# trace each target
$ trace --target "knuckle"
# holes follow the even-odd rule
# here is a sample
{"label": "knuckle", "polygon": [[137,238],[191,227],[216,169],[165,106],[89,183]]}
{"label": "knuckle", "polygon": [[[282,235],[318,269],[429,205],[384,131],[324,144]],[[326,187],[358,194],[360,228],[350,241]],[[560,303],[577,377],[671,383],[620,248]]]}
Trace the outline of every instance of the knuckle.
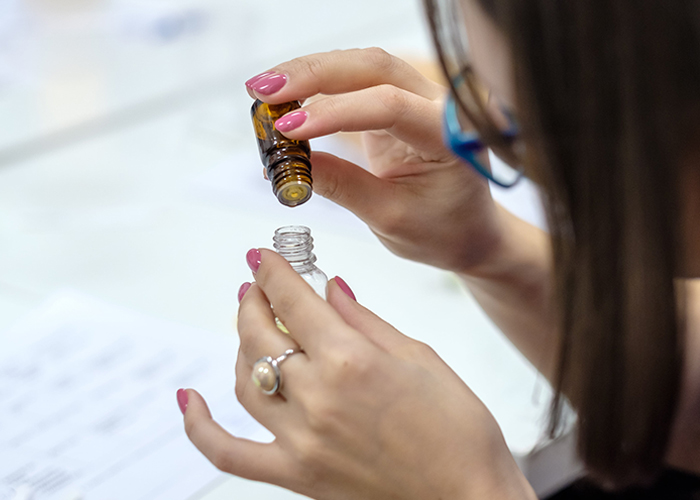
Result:
{"label": "knuckle", "polygon": [[233,463],[231,455],[224,448],[220,448],[212,453],[210,460],[214,466],[218,469],[223,472],[231,472],[233,469]]}
{"label": "knuckle", "polygon": [[363,49],[363,55],[365,58],[372,66],[381,71],[385,71],[392,70],[396,63],[396,58],[381,48],[377,47],[372,47]]}
{"label": "knuckle", "polygon": [[376,87],[377,96],[380,103],[383,106],[395,117],[403,115],[408,111],[410,104],[406,92],[392,85],[383,84]]}
{"label": "knuckle", "polygon": [[371,369],[371,365],[369,357],[354,349],[350,348],[346,349],[338,349],[328,354],[328,368],[329,372],[327,375],[330,382],[337,386],[341,386],[366,379]]}
{"label": "knuckle", "polygon": [[321,108],[318,111],[324,115],[324,120],[326,121],[335,128],[342,130],[343,117],[347,116],[347,108],[348,100],[344,97],[339,97],[335,96],[323,99],[323,101],[319,102],[317,108]]}
{"label": "knuckle", "polygon": [[314,180],[316,183],[314,188],[320,195],[341,205],[344,205],[347,195],[346,184],[342,183],[339,176],[335,174],[335,169],[326,169],[329,171],[324,175],[322,177],[322,182],[318,182],[318,175]]}
{"label": "knuckle", "polygon": [[312,80],[316,80],[323,77],[326,65],[323,60],[323,59],[317,56],[308,56],[295,59],[291,62],[294,64],[295,70],[305,75]]}
{"label": "knuckle", "polygon": [[343,191],[341,188],[341,184],[336,176],[328,176],[328,177],[323,184],[322,191],[320,194],[326,198],[333,200],[339,200],[342,196]]}
{"label": "knuckle", "polygon": [[299,308],[302,302],[301,295],[299,294],[283,294],[278,298],[273,306],[275,312],[284,324],[284,316],[295,310]]}
{"label": "knuckle", "polygon": [[438,354],[428,345],[419,341],[411,341],[404,344],[398,349],[398,353],[401,358],[408,360],[430,360],[435,358]]}

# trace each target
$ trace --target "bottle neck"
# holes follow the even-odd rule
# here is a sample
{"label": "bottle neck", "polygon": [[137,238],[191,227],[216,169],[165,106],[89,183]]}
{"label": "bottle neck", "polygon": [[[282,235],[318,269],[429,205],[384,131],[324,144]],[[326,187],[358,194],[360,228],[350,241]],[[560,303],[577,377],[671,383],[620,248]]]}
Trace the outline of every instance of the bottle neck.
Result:
{"label": "bottle neck", "polygon": [[318,270],[318,268],[313,262],[295,263],[290,263],[293,269],[299,274],[305,274],[310,273],[315,270]]}
{"label": "bottle neck", "polygon": [[301,144],[279,144],[273,149],[267,152],[263,157],[263,164],[267,167],[273,169],[280,163],[291,159],[310,167],[310,163],[308,155],[310,154],[309,148],[304,148]]}
{"label": "bottle neck", "polygon": [[308,272],[315,269],[316,256],[313,252],[313,238],[311,237],[309,228],[302,226],[285,226],[276,230],[273,239],[275,250],[288,261],[295,270],[300,274]]}

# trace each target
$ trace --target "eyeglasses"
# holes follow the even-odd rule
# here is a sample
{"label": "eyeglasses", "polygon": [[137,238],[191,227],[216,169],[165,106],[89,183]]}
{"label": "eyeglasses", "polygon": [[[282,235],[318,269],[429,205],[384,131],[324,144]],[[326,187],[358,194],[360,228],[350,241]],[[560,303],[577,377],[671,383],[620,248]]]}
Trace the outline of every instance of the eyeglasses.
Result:
{"label": "eyeglasses", "polygon": [[[489,88],[478,78],[470,64],[469,47],[464,21],[465,17],[460,5],[460,0],[425,0],[427,12],[440,61],[451,91],[446,103],[444,118],[447,145],[481,174],[499,186],[512,187],[523,177],[522,146],[518,140],[518,128],[514,119],[505,106],[500,105]],[[489,168],[478,159],[478,153],[489,147],[504,162]]]}
{"label": "eyeglasses", "polygon": [[[447,99],[444,109],[444,127],[446,143],[453,153],[466,161],[480,174],[492,182],[502,187],[507,188],[513,187],[524,176],[523,167],[512,167],[503,161],[488,168],[479,160],[478,155],[487,148],[482,141],[479,133],[475,131],[464,131],[460,123],[457,104],[451,92]],[[518,139],[518,129],[509,113],[502,112],[508,121],[508,125],[505,130],[499,132],[503,141],[513,143]]]}

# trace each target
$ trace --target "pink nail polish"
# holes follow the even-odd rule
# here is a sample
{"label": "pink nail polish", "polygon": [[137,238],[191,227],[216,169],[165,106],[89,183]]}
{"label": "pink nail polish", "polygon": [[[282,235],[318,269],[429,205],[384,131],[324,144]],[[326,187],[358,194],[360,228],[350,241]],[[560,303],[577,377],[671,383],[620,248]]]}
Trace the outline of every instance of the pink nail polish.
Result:
{"label": "pink nail polish", "polygon": [[277,120],[274,125],[276,129],[282,132],[287,132],[295,129],[301,126],[306,120],[308,116],[308,113],[304,111],[295,111],[288,114]]}
{"label": "pink nail polish", "polygon": [[259,74],[251,78],[245,82],[246,87],[252,88],[252,85],[256,82],[264,78],[273,74],[275,73],[273,72],[266,72]]}
{"label": "pink nail polish", "polygon": [[251,84],[251,88],[256,92],[263,95],[270,95],[279,91],[287,82],[287,75],[275,73],[274,74],[266,76]]}
{"label": "pink nail polish", "polygon": [[254,248],[248,251],[246,257],[247,264],[254,273],[258,271],[261,263],[261,254],[259,250]]}
{"label": "pink nail polish", "polygon": [[188,395],[185,389],[179,389],[177,392],[177,401],[180,409],[183,415],[184,415],[187,409],[188,401]]}
{"label": "pink nail polish", "polygon": [[244,282],[239,289],[238,294],[238,298],[239,304],[248,290],[252,285],[248,282]]}
{"label": "pink nail polish", "polygon": [[343,292],[351,298],[356,301],[357,300],[354,294],[350,288],[345,281],[341,278],[337,276],[334,279]]}

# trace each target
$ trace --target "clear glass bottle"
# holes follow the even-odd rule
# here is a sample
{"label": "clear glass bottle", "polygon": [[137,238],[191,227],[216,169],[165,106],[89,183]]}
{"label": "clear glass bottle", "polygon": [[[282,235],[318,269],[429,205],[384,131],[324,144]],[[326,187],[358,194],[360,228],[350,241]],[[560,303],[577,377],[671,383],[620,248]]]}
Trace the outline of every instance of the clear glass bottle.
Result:
{"label": "clear glass bottle", "polygon": [[310,229],[304,226],[285,226],[276,229],[273,239],[275,250],[287,260],[291,265],[302,277],[305,281],[311,285],[318,295],[325,299],[326,297],[328,279],[326,274],[315,265],[317,259],[313,251],[313,240]]}
{"label": "clear glass bottle", "polygon": [[309,200],[313,193],[310,156],[311,152],[309,142],[289,139],[276,129],[274,125],[277,119],[292,111],[301,107],[298,101],[273,105],[256,100],[251,109],[251,115],[257,140],[261,160],[266,170],[266,174],[271,183],[273,191],[279,202],[286,206],[293,207],[300,205]]}

